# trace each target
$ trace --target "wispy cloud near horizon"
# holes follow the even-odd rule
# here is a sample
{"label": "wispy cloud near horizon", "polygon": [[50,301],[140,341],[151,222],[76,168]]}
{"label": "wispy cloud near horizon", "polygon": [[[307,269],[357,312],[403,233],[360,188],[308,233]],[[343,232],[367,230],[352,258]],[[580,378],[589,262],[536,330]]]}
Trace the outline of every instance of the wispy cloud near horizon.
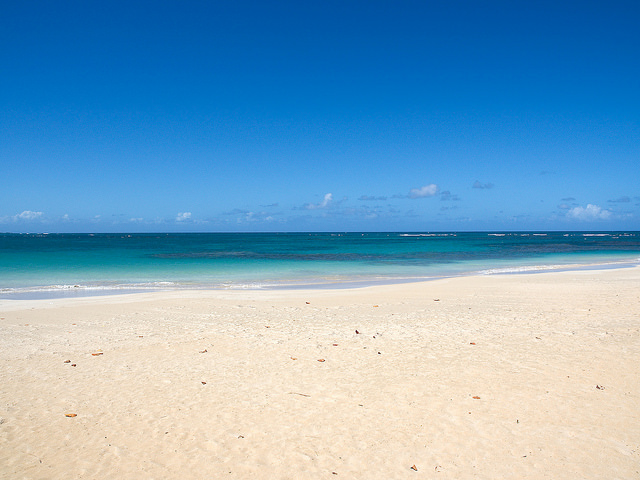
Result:
{"label": "wispy cloud near horizon", "polygon": [[490,183],[482,183],[478,180],[476,180],[472,186],[472,188],[477,189],[492,189],[494,186],[494,184]]}
{"label": "wispy cloud near horizon", "polygon": [[585,207],[578,206],[570,209],[567,213],[567,217],[577,220],[583,221],[604,220],[609,219],[612,215],[611,211],[602,208],[596,205],[589,204]]}
{"label": "wispy cloud near horizon", "polygon": [[44,213],[39,211],[34,211],[26,210],[16,215],[0,217],[0,222],[21,222],[40,221],[44,220]]}
{"label": "wispy cloud near horizon", "polygon": [[363,201],[386,201],[388,197],[384,196],[373,196],[363,195],[359,197],[358,200]]}
{"label": "wispy cloud near horizon", "polygon": [[437,185],[432,183],[419,188],[415,188],[411,189],[408,195],[408,198],[413,199],[430,197],[434,196],[438,193],[439,189]]}
{"label": "wispy cloud near horizon", "polygon": [[326,194],[325,194],[323,199],[321,203],[315,204],[305,204],[303,207],[304,209],[309,210],[322,209],[326,208],[330,205],[333,200],[333,197],[332,193],[328,193]]}
{"label": "wispy cloud near horizon", "polygon": [[627,196],[622,196],[616,199],[611,199],[607,201],[610,203],[629,203],[631,202],[631,198]]}

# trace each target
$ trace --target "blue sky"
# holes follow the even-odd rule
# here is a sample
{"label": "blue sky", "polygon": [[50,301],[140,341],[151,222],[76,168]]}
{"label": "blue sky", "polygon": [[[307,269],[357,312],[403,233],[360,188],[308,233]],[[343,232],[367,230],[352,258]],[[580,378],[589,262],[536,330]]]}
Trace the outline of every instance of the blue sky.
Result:
{"label": "blue sky", "polygon": [[640,229],[640,3],[635,1],[320,1],[178,1],[43,2],[2,2],[0,14],[0,231],[96,232],[195,231],[575,230]]}

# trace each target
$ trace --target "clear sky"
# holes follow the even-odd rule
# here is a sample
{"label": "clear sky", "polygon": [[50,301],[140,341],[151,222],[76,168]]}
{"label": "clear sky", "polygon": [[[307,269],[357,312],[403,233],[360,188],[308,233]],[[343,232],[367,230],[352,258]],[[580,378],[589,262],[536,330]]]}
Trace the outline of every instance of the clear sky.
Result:
{"label": "clear sky", "polygon": [[1,2],[0,16],[0,232],[284,231],[491,230],[640,230],[640,1],[397,0],[247,1],[25,1]]}

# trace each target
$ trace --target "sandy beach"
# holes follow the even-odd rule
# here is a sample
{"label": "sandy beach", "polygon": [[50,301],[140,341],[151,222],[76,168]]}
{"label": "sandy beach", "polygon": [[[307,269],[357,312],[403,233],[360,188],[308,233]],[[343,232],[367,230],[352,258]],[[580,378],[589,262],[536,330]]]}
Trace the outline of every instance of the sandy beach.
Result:
{"label": "sandy beach", "polygon": [[0,300],[0,478],[23,479],[121,478],[152,479],[258,478],[273,479],[563,478],[640,479],[640,267],[628,269],[454,278],[420,283],[337,290],[188,291],[48,300]]}

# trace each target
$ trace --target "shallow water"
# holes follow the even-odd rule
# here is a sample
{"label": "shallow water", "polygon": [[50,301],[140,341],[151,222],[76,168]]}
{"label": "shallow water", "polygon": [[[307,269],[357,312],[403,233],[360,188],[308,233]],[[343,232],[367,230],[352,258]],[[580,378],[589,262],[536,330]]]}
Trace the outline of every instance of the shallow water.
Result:
{"label": "shallow water", "polygon": [[0,295],[4,298],[90,295],[164,289],[207,288],[275,288],[309,285],[335,287],[420,280],[472,274],[526,273],[573,268],[636,265],[640,263],[640,232],[551,232],[401,233],[384,232],[380,233],[274,233],[150,234],[0,234]]}

